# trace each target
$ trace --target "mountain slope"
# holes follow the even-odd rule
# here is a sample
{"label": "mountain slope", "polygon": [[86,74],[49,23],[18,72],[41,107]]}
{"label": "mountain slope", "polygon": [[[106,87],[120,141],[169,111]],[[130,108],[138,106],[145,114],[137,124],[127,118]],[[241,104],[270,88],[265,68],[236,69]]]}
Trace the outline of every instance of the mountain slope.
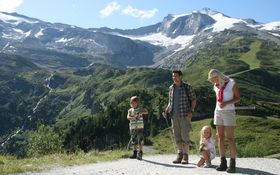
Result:
{"label": "mountain slope", "polygon": [[[279,22],[275,22],[266,24],[262,24],[251,19],[241,19],[233,18],[207,8],[205,8],[198,11],[193,11],[192,13],[179,15],[169,15],[163,19],[163,21],[156,25],[150,26],[151,30],[143,30],[144,33],[137,32],[141,29],[128,30],[130,31],[117,29],[115,30],[111,29],[111,30],[100,28],[98,31],[122,36],[137,40],[148,42],[154,45],[160,46],[165,48],[155,54],[154,60],[155,64],[153,65],[170,69],[177,68],[181,68],[182,63],[184,63],[194,54],[205,47],[205,45],[211,43],[214,38],[224,31],[229,30],[242,33],[245,35],[253,35],[257,38],[274,41],[280,45],[279,30]],[[149,29],[148,25],[145,29]],[[154,27],[158,27],[156,31]]]}
{"label": "mountain slope", "polygon": [[[85,29],[65,24],[55,23],[54,24],[46,22],[14,13],[11,14],[2,12],[0,15],[0,49],[4,52],[13,53],[24,56],[45,67],[53,68],[72,67],[85,67],[92,63],[103,63],[118,67],[143,66],[164,67],[170,69],[178,67],[184,63],[196,52],[207,44],[211,42],[216,35],[226,30],[242,31],[246,35],[254,35],[258,38],[270,40],[280,44],[279,22],[273,22],[266,24],[262,24],[251,19],[242,19],[234,18],[208,8],[206,8],[186,14],[176,15],[168,15],[160,22],[153,25],[141,27],[137,29],[131,29],[127,30],[103,28],[97,28]],[[184,57],[177,58],[177,54],[184,54]],[[170,60],[176,59],[170,66]]]}
{"label": "mountain slope", "polygon": [[155,46],[138,41],[134,41],[123,37],[102,33],[64,24],[53,24],[14,13],[8,13],[0,12],[0,51],[8,53],[12,53],[24,56],[30,59],[34,62],[44,67],[54,68],[63,67],[86,67],[92,62],[96,63],[99,62],[122,67],[129,66],[139,66],[152,64],[153,55],[159,48]]}
{"label": "mountain slope", "polygon": [[0,137],[14,129],[22,126],[25,122],[30,114],[37,101],[46,92],[46,88],[44,86],[44,81],[46,73],[34,64],[25,58],[15,55],[8,55],[0,53],[0,83],[1,87],[0,92],[1,99],[0,106],[0,116],[1,124],[0,133]]}

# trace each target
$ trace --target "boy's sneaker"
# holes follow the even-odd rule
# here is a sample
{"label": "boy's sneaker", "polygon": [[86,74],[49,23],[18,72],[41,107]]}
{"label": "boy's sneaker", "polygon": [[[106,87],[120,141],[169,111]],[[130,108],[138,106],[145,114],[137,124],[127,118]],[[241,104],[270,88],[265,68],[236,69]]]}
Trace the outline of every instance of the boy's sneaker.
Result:
{"label": "boy's sneaker", "polygon": [[141,150],[142,151],[138,151],[137,154],[137,158],[138,160],[142,160],[143,151]]}
{"label": "boy's sneaker", "polygon": [[136,159],[137,157],[137,150],[134,150],[133,153],[134,154],[129,157],[131,159]]}

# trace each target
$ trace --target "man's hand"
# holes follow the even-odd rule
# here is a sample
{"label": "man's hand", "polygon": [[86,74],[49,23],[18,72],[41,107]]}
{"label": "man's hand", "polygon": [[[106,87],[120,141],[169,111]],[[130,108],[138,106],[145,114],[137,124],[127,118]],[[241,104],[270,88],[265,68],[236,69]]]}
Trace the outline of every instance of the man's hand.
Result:
{"label": "man's hand", "polygon": [[192,117],[192,112],[188,112],[186,117],[188,121],[192,122],[191,121]]}

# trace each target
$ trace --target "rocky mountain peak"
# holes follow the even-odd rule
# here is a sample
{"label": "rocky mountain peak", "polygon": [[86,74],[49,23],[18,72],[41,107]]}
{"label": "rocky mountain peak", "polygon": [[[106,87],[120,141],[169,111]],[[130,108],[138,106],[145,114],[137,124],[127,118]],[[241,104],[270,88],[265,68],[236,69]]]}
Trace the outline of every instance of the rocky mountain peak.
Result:
{"label": "rocky mountain peak", "polygon": [[196,34],[203,30],[206,27],[215,23],[215,20],[208,15],[202,13],[194,12],[190,14],[178,15],[169,15],[165,17],[159,29],[162,33],[166,34],[166,36],[173,38],[174,38],[180,35],[191,35]]}

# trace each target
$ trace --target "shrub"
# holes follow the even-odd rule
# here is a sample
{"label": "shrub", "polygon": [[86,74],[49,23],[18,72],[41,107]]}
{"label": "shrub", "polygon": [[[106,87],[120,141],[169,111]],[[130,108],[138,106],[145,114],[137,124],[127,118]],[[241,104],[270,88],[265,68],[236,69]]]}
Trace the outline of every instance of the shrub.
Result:
{"label": "shrub", "polygon": [[54,131],[51,127],[42,125],[39,125],[39,126],[36,131],[31,131],[28,133],[27,140],[28,144],[27,149],[27,156],[37,156],[51,154],[58,153],[62,152],[63,149],[62,148],[63,146],[62,141],[59,135],[56,133]]}

